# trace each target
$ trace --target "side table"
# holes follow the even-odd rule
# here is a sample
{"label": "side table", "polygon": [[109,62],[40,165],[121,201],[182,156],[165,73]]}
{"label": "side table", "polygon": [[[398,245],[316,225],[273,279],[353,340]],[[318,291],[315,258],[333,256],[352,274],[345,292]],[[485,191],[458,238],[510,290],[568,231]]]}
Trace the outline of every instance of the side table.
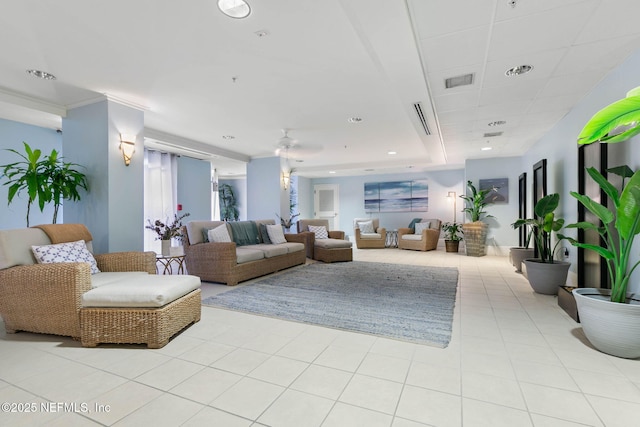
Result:
{"label": "side table", "polygon": [[157,274],[174,274],[174,265],[176,268],[175,274],[185,274],[184,262],[185,256],[183,255],[163,255],[157,254],[156,257],[157,264],[156,265]]}
{"label": "side table", "polygon": [[390,248],[388,247],[393,247],[397,248],[398,246],[398,233],[397,229],[395,230],[391,230],[386,232],[386,236],[385,247]]}

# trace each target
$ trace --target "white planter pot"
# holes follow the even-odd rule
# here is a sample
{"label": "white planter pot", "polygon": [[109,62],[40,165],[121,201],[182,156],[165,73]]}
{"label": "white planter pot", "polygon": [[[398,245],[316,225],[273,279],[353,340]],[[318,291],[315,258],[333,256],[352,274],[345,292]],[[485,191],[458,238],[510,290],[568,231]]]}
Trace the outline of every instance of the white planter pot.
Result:
{"label": "white planter pot", "polygon": [[535,292],[548,295],[557,295],[559,287],[566,284],[570,263],[562,261],[557,261],[552,264],[542,262],[538,259],[525,259],[524,263],[526,267],[527,278],[531,286]]}
{"label": "white planter pot", "polygon": [[534,257],[534,248],[511,247],[510,250],[510,256],[512,264],[516,269],[517,274],[522,272],[522,263],[525,259]]}
{"label": "white planter pot", "polygon": [[617,357],[634,359],[640,357],[640,301],[636,299],[631,299],[631,294],[627,294],[628,304],[620,303],[614,303],[610,301],[610,290],[597,288],[580,288],[573,290],[583,331],[593,346],[600,351]]}

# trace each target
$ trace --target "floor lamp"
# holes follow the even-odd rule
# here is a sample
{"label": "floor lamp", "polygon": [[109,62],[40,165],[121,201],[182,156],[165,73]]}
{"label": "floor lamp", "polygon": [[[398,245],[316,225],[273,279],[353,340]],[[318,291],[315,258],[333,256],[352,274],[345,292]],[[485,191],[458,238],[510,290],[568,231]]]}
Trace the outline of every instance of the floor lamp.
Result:
{"label": "floor lamp", "polygon": [[453,201],[453,222],[455,223],[457,220],[456,198],[456,192],[452,191],[449,191],[447,197]]}

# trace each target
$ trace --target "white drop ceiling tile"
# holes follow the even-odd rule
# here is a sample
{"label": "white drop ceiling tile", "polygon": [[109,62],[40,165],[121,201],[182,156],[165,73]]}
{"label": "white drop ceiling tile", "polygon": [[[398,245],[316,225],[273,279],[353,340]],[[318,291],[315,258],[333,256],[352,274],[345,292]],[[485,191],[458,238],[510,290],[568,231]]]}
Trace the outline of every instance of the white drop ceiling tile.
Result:
{"label": "white drop ceiling tile", "polygon": [[[502,131],[510,131],[517,128],[522,119],[522,115],[509,114],[511,115],[499,116],[494,117],[489,120],[484,119],[475,121],[472,129],[475,131],[493,132]],[[489,123],[501,120],[507,122],[503,125],[493,126],[489,126]]]}
{"label": "white drop ceiling tile", "polygon": [[439,113],[438,114],[439,121],[441,125],[445,125],[454,123],[465,122],[473,121],[477,119],[477,108],[470,108],[472,109],[461,110]]}
{"label": "white drop ceiling tile", "polygon": [[640,34],[640,27],[638,24],[638,16],[640,13],[640,3],[636,0],[603,0],[590,18],[585,24],[575,41],[576,44],[589,43],[589,42],[633,34]]}
{"label": "white drop ceiling tile", "polygon": [[[487,62],[484,74],[483,86],[488,87],[507,85],[511,85],[516,81],[524,81],[541,79],[545,79],[552,75],[554,71],[567,52],[569,48],[561,48],[530,54],[521,54],[502,58]],[[533,68],[529,73],[517,76],[506,76],[505,71],[519,65],[531,65]]]}
{"label": "white drop ceiling tile", "polygon": [[508,102],[513,101],[528,102],[534,99],[544,87],[545,81],[540,79],[534,80],[520,80],[511,78],[512,84],[508,85],[492,87],[486,87],[482,89],[480,99],[480,105]]}
{"label": "white drop ceiling tile", "polygon": [[560,62],[557,68],[554,72],[555,75],[573,74],[594,69],[607,68],[611,69],[616,67],[621,63],[632,53],[640,48],[640,35],[634,35],[630,36],[626,36],[573,46],[568,50],[565,56]]}
{"label": "white drop ceiling tile", "polygon": [[532,125],[532,132],[538,129],[542,129],[545,124],[549,130],[561,119],[571,110],[568,109],[566,110],[552,110],[535,113],[528,114],[523,118],[522,125]]}
{"label": "white drop ceiling tile", "polygon": [[461,67],[481,63],[485,60],[486,49],[489,35],[489,26],[483,26],[468,30],[433,38],[419,40],[420,49],[423,60],[428,72],[444,69]]}
{"label": "white drop ceiling tile", "polygon": [[580,100],[584,96],[584,92],[573,92],[568,94],[557,96],[537,97],[531,104],[528,111],[530,113],[536,113],[551,110],[571,110]]}
{"label": "white drop ceiling tile", "polygon": [[457,2],[439,1],[409,0],[409,6],[419,38],[429,38],[475,27],[490,24],[493,12],[494,0],[477,0],[465,2],[463,6]]}
{"label": "white drop ceiling tile", "polygon": [[493,28],[490,47],[488,56],[489,60],[493,60],[506,57],[519,55],[523,53],[531,53],[571,46],[584,25],[584,21],[590,17],[597,1],[589,1],[566,6],[516,19],[496,23]]}
{"label": "white drop ceiling tile", "polygon": [[490,120],[495,117],[505,116],[514,112],[522,111],[526,111],[529,106],[530,102],[521,102],[517,101],[515,102],[511,102],[496,104],[492,104],[480,106],[477,110],[476,119],[479,120],[485,119]]}
{"label": "white drop ceiling tile", "polygon": [[474,121],[461,121],[457,122],[445,124],[441,124],[440,128],[443,135],[445,134],[460,133],[470,132],[474,130]]}
{"label": "white drop ceiling tile", "polygon": [[550,78],[545,86],[539,95],[541,98],[554,96],[569,95],[579,93],[587,93],[606,75],[608,70],[604,69],[596,69],[588,72],[582,72],[571,75],[564,75]]}
{"label": "white drop ceiling tile", "polygon": [[511,6],[508,1],[499,1],[497,4],[496,17],[496,21],[501,21],[520,17],[572,4],[589,1],[590,0],[563,0],[560,2],[557,0],[537,0],[533,1],[525,0],[516,0],[515,8]]}
{"label": "white drop ceiling tile", "polygon": [[457,110],[462,110],[479,106],[478,105],[480,95],[478,90],[468,91],[455,93],[447,95],[438,96],[434,98],[436,109],[439,113],[442,112]]}

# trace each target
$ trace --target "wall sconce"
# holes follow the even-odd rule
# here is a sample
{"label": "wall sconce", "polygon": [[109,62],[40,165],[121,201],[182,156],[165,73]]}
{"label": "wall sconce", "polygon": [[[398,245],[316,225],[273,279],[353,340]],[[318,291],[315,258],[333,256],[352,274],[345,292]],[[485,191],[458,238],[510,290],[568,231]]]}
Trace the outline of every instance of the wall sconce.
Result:
{"label": "wall sconce", "polygon": [[282,182],[284,190],[287,190],[289,186],[290,182],[290,173],[286,172],[283,172],[282,175]]}
{"label": "wall sconce", "polygon": [[448,192],[447,198],[453,201],[453,222],[455,223],[457,220],[456,199],[456,192],[452,191]]}
{"label": "wall sconce", "polygon": [[132,135],[120,134],[120,140],[121,140],[119,148],[122,152],[124,160],[125,165],[129,166],[133,155],[135,152],[135,144],[136,136]]}

